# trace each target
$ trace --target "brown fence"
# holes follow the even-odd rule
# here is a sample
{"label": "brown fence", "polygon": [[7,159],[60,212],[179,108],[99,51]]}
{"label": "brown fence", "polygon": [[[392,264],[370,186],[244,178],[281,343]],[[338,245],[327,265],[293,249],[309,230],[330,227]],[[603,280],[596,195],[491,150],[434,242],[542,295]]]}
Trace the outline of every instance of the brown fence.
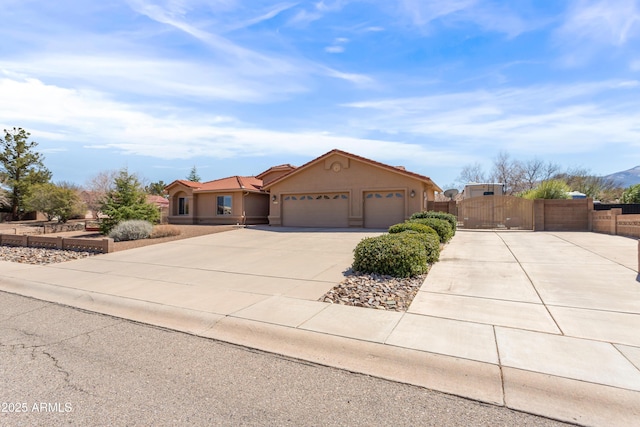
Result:
{"label": "brown fence", "polygon": [[517,229],[532,230],[534,226],[533,219],[533,201],[526,199],[510,196],[492,195],[486,196],[474,197],[460,201],[457,206],[458,214],[458,222],[465,228],[494,228]]}
{"label": "brown fence", "polygon": [[48,237],[37,235],[28,235],[0,234],[0,245],[34,247],[69,250],[94,252],[103,253],[109,253],[114,251],[114,244],[113,239],[108,238],[98,239],[65,238],[60,236],[54,237]]}

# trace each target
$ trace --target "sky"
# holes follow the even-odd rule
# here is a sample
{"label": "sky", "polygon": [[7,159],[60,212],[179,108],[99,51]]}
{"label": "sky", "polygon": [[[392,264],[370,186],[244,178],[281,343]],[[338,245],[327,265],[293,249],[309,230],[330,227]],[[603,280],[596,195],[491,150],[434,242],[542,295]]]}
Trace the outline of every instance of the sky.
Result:
{"label": "sky", "polygon": [[29,131],[56,182],[67,181],[82,185],[99,172],[126,168],[148,182],[185,179],[194,165],[203,181],[235,175],[257,175],[275,164],[301,165],[335,148],[431,177],[442,188],[454,186],[463,166],[478,163],[489,171],[493,160],[501,151],[520,161],[539,159],[604,175],[640,165],[640,0],[331,0],[309,1],[225,0],[0,0],[0,128],[21,127]]}

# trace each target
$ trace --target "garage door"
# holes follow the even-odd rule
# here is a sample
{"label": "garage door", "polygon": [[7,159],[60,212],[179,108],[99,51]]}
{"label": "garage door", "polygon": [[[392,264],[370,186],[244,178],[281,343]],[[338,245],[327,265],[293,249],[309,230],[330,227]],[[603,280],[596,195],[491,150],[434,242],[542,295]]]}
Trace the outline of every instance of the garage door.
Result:
{"label": "garage door", "polygon": [[366,228],[387,228],[391,225],[405,221],[405,203],[403,191],[386,191],[382,192],[367,192],[364,196],[364,224]]}
{"label": "garage door", "polygon": [[348,213],[349,201],[347,193],[331,193],[317,194],[303,194],[287,195],[283,197],[282,225],[287,226],[310,227],[348,227]]}

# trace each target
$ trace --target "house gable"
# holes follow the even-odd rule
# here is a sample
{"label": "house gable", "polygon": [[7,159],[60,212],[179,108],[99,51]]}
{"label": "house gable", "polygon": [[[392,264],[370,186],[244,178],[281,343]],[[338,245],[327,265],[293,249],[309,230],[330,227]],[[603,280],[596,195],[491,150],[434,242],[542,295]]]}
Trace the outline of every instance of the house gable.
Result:
{"label": "house gable", "polygon": [[428,177],[337,150],[333,150],[272,181],[264,186],[272,195],[271,199],[269,220],[271,225],[300,225],[306,223],[310,226],[339,226],[384,228],[393,223],[402,222],[413,213],[425,209],[427,200],[434,200],[434,191],[441,191]]}

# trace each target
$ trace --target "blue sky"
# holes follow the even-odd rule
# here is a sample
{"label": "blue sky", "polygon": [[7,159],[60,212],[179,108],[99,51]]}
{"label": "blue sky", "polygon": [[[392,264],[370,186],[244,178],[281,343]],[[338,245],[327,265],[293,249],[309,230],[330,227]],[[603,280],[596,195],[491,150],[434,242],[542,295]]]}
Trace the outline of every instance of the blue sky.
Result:
{"label": "blue sky", "polygon": [[83,183],[98,172],[126,167],[149,181],[183,179],[194,164],[204,181],[232,175],[253,175],[279,163],[301,164],[335,148],[428,175],[443,188],[454,182],[464,165],[478,162],[489,169],[493,158],[502,150],[521,161],[536,158],[606,174],[640,165],[640,0],[329,0],[315,1],[215,0],[0,0],[0,127],[20,126],[30,131],[56,181]]}

